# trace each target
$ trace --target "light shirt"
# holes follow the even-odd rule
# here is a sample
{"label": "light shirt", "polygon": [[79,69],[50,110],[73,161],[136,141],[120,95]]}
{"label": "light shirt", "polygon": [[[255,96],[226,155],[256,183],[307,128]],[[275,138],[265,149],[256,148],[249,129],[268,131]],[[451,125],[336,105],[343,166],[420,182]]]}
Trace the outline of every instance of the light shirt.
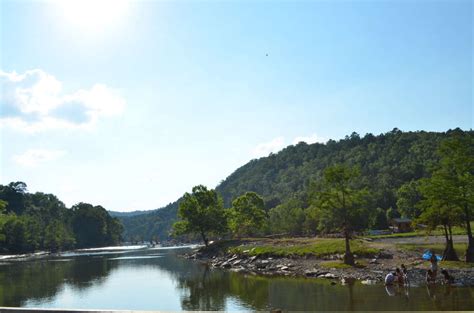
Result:
{"label": "light shirt", "polygon": [[394,280],[395,282],[395,276],[391,273],[390,273],[386,275],[385,280],[385,284],[387,285],[389,285],[393,284]]}

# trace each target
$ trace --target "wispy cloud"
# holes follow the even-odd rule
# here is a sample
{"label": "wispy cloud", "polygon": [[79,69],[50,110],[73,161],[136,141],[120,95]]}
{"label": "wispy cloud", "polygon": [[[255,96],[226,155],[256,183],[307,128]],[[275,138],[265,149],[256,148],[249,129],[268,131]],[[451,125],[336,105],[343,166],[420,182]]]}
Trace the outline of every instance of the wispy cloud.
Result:
{"label": "wispy cloud", "polygon": [[[258,144],[252,151],[252,157],[257,158],[267,156],[271,153],[275,153],[281,150],[286,146],[287,146],[286,141],[284,137],[280,136],[275,138],[268,142]],[[298,136],[293,139],[292,144],[295,145],[301,142],[305,142],[308,144],[312,144],[317,142],[322,143],[328,141],[323,137],[321,137],[314,133],[308,136]]]}
{"label": "wispy cloud", "polygon": [[64,156],[67,153],[63,150],[58,150],[36,149],[31,149],[20,155],[13,155],[13,159],[18,165],[26,167],[35,167],[43,163],[57,160]]}
{"label": "wispy cloud", "polygon": [[277,137],[268,142],[262,143],[256,146],[252,152],[252,156],[257,158],[260,157],[267,156],[271,153],[275,153],[279,151],[285,146],[285,142],[284,137]]}
{"label": "wispy cloud", "polygon": [[93,127],[101,118],[122,114],[127,102],[114,90],[102,84],[95,84],[89,89],[82,89],[66,94],[62,92],[63,84],[52,75],[40,69],[34,69],[21,74],[4,72],[0,70],[0,82],[2,90],[0,97],[1,110],[0,115],[0,126],[7,127],[26,132],[38,132],[51,129],[87,129]]}
{"label": "wispy cloud", "polygon": [[327,141],[328,140],[323,137],[320,137],[315,133],[308,136],[301,136],[294,138],[293,142],[291,143],[294,145],[298,144],[300,142],[304,142],[308,144],[319,143],[323,143]]}

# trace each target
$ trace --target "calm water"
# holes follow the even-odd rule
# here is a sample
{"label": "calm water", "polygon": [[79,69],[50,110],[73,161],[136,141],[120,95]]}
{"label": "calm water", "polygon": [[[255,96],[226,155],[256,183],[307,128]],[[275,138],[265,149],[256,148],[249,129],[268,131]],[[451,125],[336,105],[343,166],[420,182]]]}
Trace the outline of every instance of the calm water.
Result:
{"label": "calm water", "polygon": [[176,253],[184,251],[179,249],[149,249],[145,250],[107,253],[96,253],[89,255],[68,255],[58,258],[23,262],[1,263],[0,268],[0,306],[59,308],[160,310],[229,310],[233,311],[252,310],[264,310],[274,308],[295,310],[474,310],[474,288],[448,288],[443,286],[430,290],[425,287],[410,288],[407,293],[403,290],[394,290],[395,295],[390,296],[383,286],[366,286],[358,284],[351,286],[332,285],[326,280],[283,278],[268,278],[212,269],[191,261],[176,257]]}

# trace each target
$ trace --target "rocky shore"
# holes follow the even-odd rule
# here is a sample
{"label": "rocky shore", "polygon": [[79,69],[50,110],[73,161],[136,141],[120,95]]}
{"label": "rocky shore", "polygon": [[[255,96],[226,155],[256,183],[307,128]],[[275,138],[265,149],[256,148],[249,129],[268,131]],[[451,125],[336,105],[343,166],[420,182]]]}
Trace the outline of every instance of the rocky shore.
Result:
{"label": "rocky shore", "polygon": [[[213,253],[204,252],[198,249],[190,253],[184,254],[185,258],[205,263],[210,267],[257,275],[272,275],[314,278],[331,279],[333,284],[341,283],[343,284],[359,280],[363,284],[383,284],[385,275],[401,265],[397,264],[400,260],[389,253],[381,253],[371,259],[359,259],[354,267],[342,266],[342,255],[336,255],[323,259],[319,259],[308,257],[294,257],[290,258],[284,257],[250,256],[245,254]],[[408,279],[411,286],[425,285],[426,266],[421,259],[408,258],[404,261],[408,268]],[[449,271],[456,279],[454,285],[474,287],[474,268],[449,269]],[[438,282],[441,283],[441,278],[438,274]]]}

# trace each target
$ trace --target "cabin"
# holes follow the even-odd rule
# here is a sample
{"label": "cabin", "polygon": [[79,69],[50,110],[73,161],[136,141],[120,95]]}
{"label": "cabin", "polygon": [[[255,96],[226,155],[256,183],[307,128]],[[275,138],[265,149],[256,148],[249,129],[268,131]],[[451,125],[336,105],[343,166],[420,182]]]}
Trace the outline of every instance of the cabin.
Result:
{"label": "cabin", "polygon": [[409,232],[413,230],[412,227],[412,220],[408,218],[392,218],[390,222],[393,232],[400,233]]}

